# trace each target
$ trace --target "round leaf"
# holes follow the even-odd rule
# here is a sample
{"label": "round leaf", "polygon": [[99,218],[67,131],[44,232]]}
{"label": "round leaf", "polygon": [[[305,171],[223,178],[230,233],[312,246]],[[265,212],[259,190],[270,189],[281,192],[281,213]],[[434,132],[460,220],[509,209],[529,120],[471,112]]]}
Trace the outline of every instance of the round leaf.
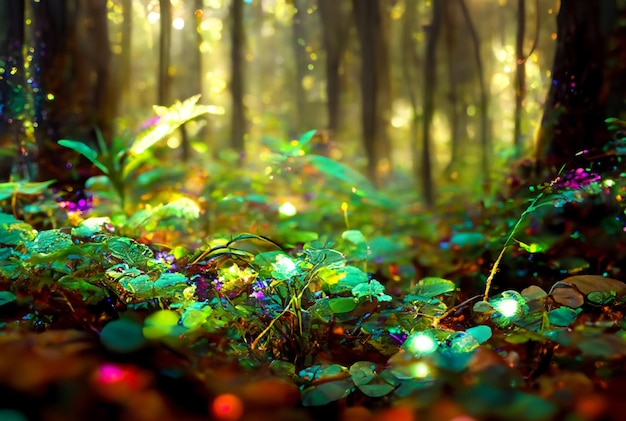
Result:
{"label": "round leaf", "polygon": [[128,353],[136,350],[143,346],[145,341],[142,331],[142,326],[134,321],[129,319],[120,319],[112,321],[105,325],[101,332],[101,341],[105,347],[113,351],[121,353]]}
{"label": "round leaf", "polygon": [[332,298],[328,301],[330,308],[333,313],[347,313],[351,311],[356,307],[356,303],[353,297],[338,297]]}

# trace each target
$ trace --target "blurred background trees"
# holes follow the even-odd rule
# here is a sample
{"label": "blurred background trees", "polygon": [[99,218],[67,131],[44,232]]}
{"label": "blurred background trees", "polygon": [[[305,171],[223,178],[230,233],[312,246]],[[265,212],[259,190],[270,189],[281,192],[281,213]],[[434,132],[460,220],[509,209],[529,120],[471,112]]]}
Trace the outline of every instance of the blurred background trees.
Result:
{"label": "blurred background trees", "polygon": [[[598,2],[579,0],[356,0],[351,2],[322,0],[46,0],[14,0],[0,5],[0,94],[2,102],[0,137],[6,156],[20,156],[26,164],[12,169],[14,176],[33,160],[38,173],[27,176],[39,179],[66,177],[83,179],[91,170],[55,147],[59,137],[93,141],[97,129],[109,141],[115,134],[134,131],[152,116],[152,104],[164,105],[202,92],[201,102],[225,107],[226,115],[208,117],[183,128],[169,146],[177,159],[201,154],[217,159],[223,151],[232,150],[249,161],[274,138],[289,140],[308,130],[320,129],[330,157],[350,163],[382,188],[395,179],[417,187],[428,205],[454,188],[472,195],[491,190],[494,180],[501,185],[512,161],[531,156],[549,170],[592,143],[597,147],[607,141],[607,134],[601,134],[604,117],[622,117],[624,105],[624,8],[618,0]],[[5,164],[1,176],[9,177]],[[79,172],[59,171],[71,167]]]}

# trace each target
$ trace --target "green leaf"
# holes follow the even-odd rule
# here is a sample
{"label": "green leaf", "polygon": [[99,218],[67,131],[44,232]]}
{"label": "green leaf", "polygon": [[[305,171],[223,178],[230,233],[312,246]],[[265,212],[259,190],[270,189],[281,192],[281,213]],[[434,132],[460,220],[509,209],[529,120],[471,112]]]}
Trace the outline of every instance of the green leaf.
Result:
{"label": "green leaf", "polygon": [[378,375],[370,382],[366,384],[358,385],[357,386],[360,391],[367,396],[377,398],[381,397],[386,396],[394,391],[397,385],[389,379],[387,379],[382,376]]}
{"label": "green leaf", "polygon": [[61,251],[73,245],[72,236],[57,229],[50,230],[40,231],[34,239],[25,244],[29,252],[32,253],[49,254],[54,252]]}
{"label": "green leaf", "polygon": [[342,238],[349,241],[354,244],[358,245],[366,243],[366,239],[362,232],[359,230],[347,230],[342,233]]}
{"label": "green leaf", "polygon": [[71,229],[72,235],[83,238],[88,238],[94,235],[94,234],[103,232],[105,228],[102,228],[111,222],[110,217],[93,217],[81,221],[79,225]]}
{"label": "green leaf", "polygon": [[119,259],[132,266],[140,266],[145,264],[149,260],[154,259],[154,254],[149,247],[134,240],[126,237],[114,237],[106,240],[106,246],[111,255]]}
{"label": "green leaf", "polygon": [[12,292],[8,291],[0,291],[0,306],[3,306],[9,303],[16,301],[17,298]]}
{"label": "green leaf", "polygon": [[441,278],[435,277],[428,277],[419,281],[417,285],[411,289],[411,294],[419,295],[431,298],[453,291],[457,288],[452,281]]}
{"label": "green leaf", "polygon": [[557,326],[564,327],[568,326],[573,323],[576,319],[578,315],[582,310],[581,307],[575,310],[565,306],[558,307],[560,308],[552,310],[548,313],[548,317],[551,324]]}
{"label": "green leaf", "polygon": [[186,122],[206,113],[217,114],[222,114],[225,112],[220,107],[196,104],[201,95],[195,95],[182,102],[178,101],[169,107],[154,106],[155,112],[159,117],[158,122],[138,135],[130,149],[131,154],[135,155],[139,155],[173,132],[180,126]]}
{"label": "green leaf", "polygon": [[354,287],[351,291],[354,296],[358,298],[364,297],[368,297],[370,298],[375,297],[379,301],[391,301],[391,297],[384,293],[385,289],[383,285],[378,281],[374,279],[361,283]]}
{"label": "green leaf", "polygon": [[454,233],[450,239],[450,243],[458,247],[463,248],[467,248],[480,247],[486,245],[487,239],[482,233],[474,232],[462,232],[458,233]]}
{"label": "green leaf", "polygon": [[377,376],[376,369],[376,365],[369,361],[358,361],[350,366],[349,370],[352,380],[356,386],[359,386],[367,384]]}
{"label": "green leaf", "polygon": [[81,295],[83,300],[85,300],[92,296],[101,292],[101,288],[94,285],[82,279],[76,277],[72,275],[66,275],[62,277],[57,281],[59,286],[69,290],[73,290],[79,292]]}
{"label": "green leaf", "polygon": [[318,131],[314,129],[306,132],[302,134],[298,140],[298,145],[300,146],[304,146],[308,144],[314,137],[317,132]]}
{"label": "green leaf", "polygon": [[356,301],[351,297],[337,297],[333,298],[330,298],[328,302],[330,309],[333,313],[347,313],[353,310],[356,306]]}
{"label": "green leaf", "polygon": [[40,194],[46,191],[50,186],[56,182],[56,180],[48,180],[43,182],[28,182],[18,183],[18,193],[28,195],[35,195]]}
{"label": "green leaf", "polygon": [[353,266],[348,266],[332,272],[334,276],[325,277],[330,293],[337,294],[350,291],[358,285],[362,283],[367,283],[369,279],[368,275],[359,269]]}
{"label": "green leaf", "polygon": [[158,279],[154,283],[154,287],[159,295],[172,296],[176,293],[181,293],[187,286],[187,280],[186,276],[180,273],[174,272],[165,272],[160,275]]}
{"label": "green leaf", "polygon": [[486,325],[479,325],[466,329],[466,333],[470,334],[476,339],[479,344],[483,343],[490,339],[492,335],[492,331],[490,327]]}
{"label": "green leaf", "polygon": [[73,150],[81,154],[91,162],[105,174],[109,175],[109,169],[101,162],[97,159],[98,155],[98,151],[97,151],[86,144],[82,142],[73,140],[63,139],[58,141],[58,144]]}
{"label": "green leaf", "polygon": [[179,314],[177,312],[170,310],[159,310],[145,318],[143,330],[142,329],[143,335],[146,339],[159,339],[171,335],[175,335],[179,333],[178,322],[180,318]]}
{"label": "green leaf", "polygon": [[303,390],[302,395],[302,404],[305,406],[321,406],[347,397],[352,391],[354,386],[353,386],[352,382],[345,380],[340,380],[336,381],[332,381],[309,387]]}
{"label": "green leaf", "polygon": [[126,318],[111,321],[102,329],[100,338],[103,345],[110,350],[121,353],[130,353],[142,347],[145,343],[145,339],[142,331],[143,329],[141,325],[133,320]]}

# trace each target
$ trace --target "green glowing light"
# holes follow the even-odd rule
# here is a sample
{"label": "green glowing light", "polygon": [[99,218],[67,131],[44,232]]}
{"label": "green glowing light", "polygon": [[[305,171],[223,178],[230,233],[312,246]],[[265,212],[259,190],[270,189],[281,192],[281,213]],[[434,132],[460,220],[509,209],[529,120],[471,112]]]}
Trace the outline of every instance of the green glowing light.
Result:
{"label": "green glowing light", "polygon": [[497,302],[493,305],[496,310],[505,317],[511,317],[515,316],[518,312],[519,308],[519,304],[517,300],[513,298],[508,298]]}
{"label": "green glowing light", "polygon": [[419,361],[412,365],[412,370],[411,375],[412,373],[413,378],[423,378],[421,379],[428,377],[431,373],[430,367],[427,363],[423,361]]}
{"label": "green glowing light", "polygon": [[405,344],[408,351],[418,356],[431,354],[436,350],[438,346],[438,342],[428,333],[422,332],[412,334],[408,337]]}

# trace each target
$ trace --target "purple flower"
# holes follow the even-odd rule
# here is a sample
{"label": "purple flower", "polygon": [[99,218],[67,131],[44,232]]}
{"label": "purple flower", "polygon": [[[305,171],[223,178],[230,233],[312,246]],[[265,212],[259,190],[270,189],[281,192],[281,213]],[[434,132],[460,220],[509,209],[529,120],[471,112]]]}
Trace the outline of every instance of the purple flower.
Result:
{"label": "purple flower", "polygon": [[587,186],[594,182],[601,180],[601,177],[597,174],[586,170],[582,168],[577,168],[577,169],[568,171],[558,177],[550,184],[558,189],[572,189],[577,190]]}
{"label": "purple flower", "polygon": [[87,212],[93,208],[93,196],[81,194],[76,197],[68,200],[58,199],[58,204],[59,208],[67,210],[69,212],[77,212],[82,214]]}

